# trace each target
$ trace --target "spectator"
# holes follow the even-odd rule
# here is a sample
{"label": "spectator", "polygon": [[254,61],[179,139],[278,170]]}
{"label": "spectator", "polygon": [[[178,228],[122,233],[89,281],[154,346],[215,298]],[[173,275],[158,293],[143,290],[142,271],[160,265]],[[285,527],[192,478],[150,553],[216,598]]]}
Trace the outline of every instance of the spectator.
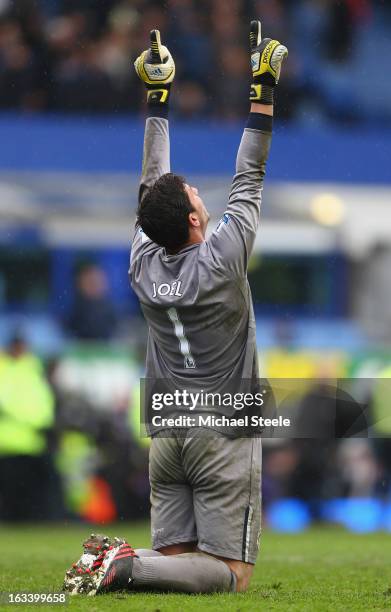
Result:
{"label": "spectator", "polygon": [[68,322],[68,328],[72,335],[77,338],[83,340],[108,340],[114,337],[116,331],[117,321],[117,316],[115,312],[114,307],[108,296],[108,289],[106,276],[102,270],[96,265],[88,265],[80,270],[77,277],[77,291],[76,296]]}
{"label": "spectator", "polygon": [[45,520],[58,517],[56,509],[52,509],[53,492],[57,478],[51,454],[48,448],[47,434],[54,424],[54,402],[51,390],[44,376],[40,361],[28,351],[27,345],[21,336],[15,335],[11,340],[5,352],[0,355],[0,518],[7,521]]}
{"label": "spectator", "polygon": [[[249,76],[248,57],[248,24],[252,16],[259,15],[262,19],[264,35],[283,40],[289,47],[289,59],[284,66],[285,74],[277,100],[277,115],[289,121],[311,109],[331,119],[346,118],[347,112],[339,110],[345,98],[350,117],[370,116],[371,112],[358,79],[342,88],[355,66],[360,65],[363,73],[370,71],[374,81],[382,79],[382,66],[376,60],[376,45],[371,53],[355,43],[364,26],[376,41],[379,28],[388,26],[384,7],[370,0],[301,0],[297,2],[276,0],[168,0],[164,5],[156,0],[106,0],[99,2],[92,0],[4,0],[0,4],[0,108],[38,112],[49,110],[72,112],[137,112],[143,108],[142,88],[137,86],[131,61],[147,43],[150,29],[158,27],[164,40],[169,40],[177,65],[177,79],[173,97],[173,110],[179,117],[222,116],[229,120],[240,118],[245,111],[246,99],[238,95]],[[230,78],[221,79],[229,73]]]}

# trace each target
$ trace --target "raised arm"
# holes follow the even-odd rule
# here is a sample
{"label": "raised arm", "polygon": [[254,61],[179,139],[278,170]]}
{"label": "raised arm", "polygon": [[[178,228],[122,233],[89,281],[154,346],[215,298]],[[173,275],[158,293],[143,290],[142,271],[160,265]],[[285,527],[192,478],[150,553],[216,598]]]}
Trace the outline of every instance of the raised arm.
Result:
{"label": "raised arm", "polygon": [[157,179],[164,174],[170,172],[170,153],[169,130],[168,119],[161,116],[155,107],[149,110],[150,115],[146,120],[144,139],[142,171],[140,182],[139,195],[139,203],[147,189],[152,186]]}
{"label": "raised arm", "polygon": [[[167,48],[161,44],[160,34],[159,30],[152,30],[150,36],[151,46],[140,55],[135,62],[135,70],[141,81],[145,84],[147,92],[147,108],[148,116],[146,120],[144,139],[142,170],[138,199],[140,203],[147,190],[151,187],[158,178],[164,174],[170,172],[170,149],[168,115],[168,105],[171,85],[175,75],[175,64],[171,55]],[[133,241],[132,252],[132,259],[146,241],[144,236],[137,230]]]}
{"label": "raised arm", "polygon": [[266,166],[271,140],[273,121],[273,91],[279,79],[282,61],[287,54],[287,49],[276,40],[262,39],[260,21],[252,21],[250,35],[251,63],[253,78],[250,94],[251,105],[249,118],[241,140],[236,163],[236,170],[231,189],[227,209],[210,240],[210,245],[219,264],[240,277],[245,274],[259,224],[262,192]]}

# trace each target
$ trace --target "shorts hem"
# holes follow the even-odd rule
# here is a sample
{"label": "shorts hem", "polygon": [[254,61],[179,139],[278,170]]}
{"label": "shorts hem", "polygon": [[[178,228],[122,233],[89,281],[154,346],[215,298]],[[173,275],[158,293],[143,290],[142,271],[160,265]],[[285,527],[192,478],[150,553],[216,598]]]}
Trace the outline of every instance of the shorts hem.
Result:
{"label": "shorts hem", "polygon": [[[219,556],[238,561],[244,562],[241,554],[239,555],[234,553],[230,550],[220,549],[222,548],[213,547],[203,544],[202,545],[198,544],[198,550],[208,553],[212,555]],[[257,555],[255,556],[249,556],[249,560],[245,562],[250,564],[255,565],[257,559]]]}
{"label": "shorts hem", "polygon": [[179,536],[174,538],[157,543],[153,542],[152,545],[152,549],[155,550],[159,550],[159,548],[161,548],[172,545],[177,544],[182,544],[197,543],[198,541],[197,534],[194,534],[194,537],[190,536],[182,537]]}

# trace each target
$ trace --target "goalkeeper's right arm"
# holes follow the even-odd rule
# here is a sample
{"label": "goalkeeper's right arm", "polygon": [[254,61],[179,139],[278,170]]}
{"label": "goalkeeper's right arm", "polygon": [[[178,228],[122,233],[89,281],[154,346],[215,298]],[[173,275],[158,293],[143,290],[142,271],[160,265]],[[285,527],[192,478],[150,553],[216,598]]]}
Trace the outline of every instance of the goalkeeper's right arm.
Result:
{"label": "goalkeeper's right arm", "polygon": [[221,262],[221,266],[227,268],[236,276],[242,276],[246,274],[249,259],[259,224],[261,199],[267,159],[270,147],[273,123],[273,91],[278,82],[282,62],[287,53],[287,49],[277,41],[261,38],[261,25],[259,21],[252,21],[250,35],[251,66],[253,75],[253,81],[250,94],[251,110],[238,152],[236,164],[236,173],[233,180],[226,212],[210,241],[216,259]]}
{"label": "goalkeeper's right arm", "polygon": [[288,54],[288,49],[277,40],[273,40],[269,38],[262,39],[261,26],[261,22],[257,20],[251,21],[250,36],[251,64],[253,79],[250,92],[250,102],[273,106],[273,99],[274,89],[279,81],[282,63]]}

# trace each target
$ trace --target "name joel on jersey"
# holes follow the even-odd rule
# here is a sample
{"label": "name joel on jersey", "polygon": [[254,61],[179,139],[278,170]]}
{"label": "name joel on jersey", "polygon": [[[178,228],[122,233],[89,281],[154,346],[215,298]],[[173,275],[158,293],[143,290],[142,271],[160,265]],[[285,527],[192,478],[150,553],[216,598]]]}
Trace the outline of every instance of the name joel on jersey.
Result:
{"label": "name joel on jersey", "polygon": [[171,283],[162,283],[158,285],[153,281],[152,288],[153,292],[151,297],[155,298],[158,296],[169,296],[182,297],[181,286],[183,281],[175,281]]}

